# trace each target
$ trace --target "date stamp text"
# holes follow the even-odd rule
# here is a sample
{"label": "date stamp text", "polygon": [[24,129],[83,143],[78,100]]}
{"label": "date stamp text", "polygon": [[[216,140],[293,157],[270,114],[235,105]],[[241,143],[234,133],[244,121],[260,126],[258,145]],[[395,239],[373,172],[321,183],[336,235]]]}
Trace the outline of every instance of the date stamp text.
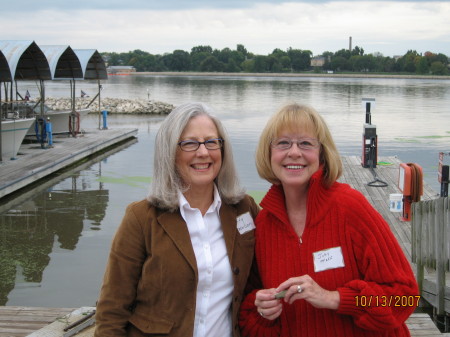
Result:
{"label": "date stamp text", "polygon": [[420,295],[374,295],[362,295],[358,296],[355,296],[356,307],[418,307],[420,299]]}

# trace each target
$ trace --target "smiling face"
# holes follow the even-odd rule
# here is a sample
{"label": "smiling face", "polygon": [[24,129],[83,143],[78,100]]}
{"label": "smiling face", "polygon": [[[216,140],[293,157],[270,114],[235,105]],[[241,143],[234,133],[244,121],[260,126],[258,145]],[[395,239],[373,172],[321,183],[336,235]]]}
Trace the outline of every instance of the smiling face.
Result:
{"label": "smiling face", "polygon": [[[198,189],[212,188],[214,179],[216,178],[220,170],[222,163],[222,158],[221,149],[210,150],[206,149],[205,145],[201,144],[197,150],[189,152],[183,151],[178,147],[176,157],[176,167],[179,174],[184,183],[189,186],[191,190]],[[201,115],[193,118],[189,121],[180,137],[180,141],[193,140],[203,142],[207,140],[220,138],[216,127],[214,123],[208,116]]]}
{"label": "smiling face", "polygon": [[275,175],[280,181],[284,188],[297,187],[307,188],[311,176],[319,169],[320,163],[320,146],[308,149],[300,149],[295,141],[306,138],[311,139],[316,139],[316,137],[313,133],[302,130],[292,131],[294,130],[281,130],[277,137],[278,138],[286,138],[294,141],[290,149],[284,149],[271,148],[271,164],[272,170]]}

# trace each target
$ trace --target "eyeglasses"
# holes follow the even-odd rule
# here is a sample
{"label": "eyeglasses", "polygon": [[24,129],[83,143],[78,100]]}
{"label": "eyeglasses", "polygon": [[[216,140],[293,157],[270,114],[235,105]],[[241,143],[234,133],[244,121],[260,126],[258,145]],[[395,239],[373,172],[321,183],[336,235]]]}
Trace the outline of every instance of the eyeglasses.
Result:
{"label": "eyeglasses", "polygon": [[309,138],[290,139],[288,138],[277,138],[271,142],[271,147],[278,150],[287,150],[291,148],[294,143],[296,143],[299,149],[306,150],[306,151],[315,149],[319,147],[320,143],[317,139]]}
{"label": "eyeglasses", "polygon": [[205,148],[209,150],[214,150],[219,149],[223,147],[224,140],[219,138],[215,139],[210,139],[203,142],[201,142],[194,140],[189,140],[181,141],[177,144],[179,145],[181,150],[188,152],[190,152],[198,150],[201,144],[204,144]]}

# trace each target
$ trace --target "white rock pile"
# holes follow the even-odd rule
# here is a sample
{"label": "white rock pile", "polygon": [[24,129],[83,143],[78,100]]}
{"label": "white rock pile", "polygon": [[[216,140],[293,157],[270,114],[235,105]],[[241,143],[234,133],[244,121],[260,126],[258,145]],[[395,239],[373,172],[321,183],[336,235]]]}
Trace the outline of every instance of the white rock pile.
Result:
{"label": "white rock pile", "polygon": [[[168,114],[174,109],[174,105],[162,102],[142,99],[130,99],[108,98],[101,98],[101,104],[100,111],[106,110],[110,113],[115,114]],[[45,100],[45,105],[52,110],[67,110],[71,109],[71,102],[70,98],[57,98],[47,97]],[[75,109],[84,109],[91,102],[92,98],[86,97],[81,98],[77,97],[75,100]],[[89,107],[93,113],[99,112],[98,103],[98,99],[95,99]]]}

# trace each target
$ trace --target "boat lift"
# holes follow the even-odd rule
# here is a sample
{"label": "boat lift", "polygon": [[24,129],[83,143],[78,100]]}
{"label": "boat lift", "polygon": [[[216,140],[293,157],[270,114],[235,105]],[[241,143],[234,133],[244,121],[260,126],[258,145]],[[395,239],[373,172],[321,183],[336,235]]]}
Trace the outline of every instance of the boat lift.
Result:
{"label": "boat lift", "polygon": [[[97,80],[99,89],[97,95],[99,103],[99,128],[100,130],[101,111],[100,92],[102,87],[99,80],[108,79],[105,62],[96,49],[80,49],[74,50],[69,46],[39,46],[33,41],[27,41],[15,40],[7,41],[0,40],[0,92],[2,82],[5,90],[5,102],[11,104],[11,109],[14,101],[13,89],[15,80],[16,102],[18,99],[17,80],[35,80],[40,82],[38,87],[40,99],[33,107],[32,112],[40,104],[40,111],[36,123],[40,135],[41,148],[45,140],[45,132],[47,120],[45,116],[45,80],[69,80],[71,87],[71,114],[68,121],[70,134],[75,137],[79,131],[80,119],[75,107],[75,83],[76,79],[85,80]],[[4,113],[2,104],[0,104],[0,116]],[[0,141],[0,161],[2,160],[1,155],[1,138]],[[10,87],[5,83],[10,82]],[[0,93],[0,103],[2,97]]]}
{"label": "boat lift", "polygon": [[[6,104],[10,103],[12,107],[13,99],[13,81],[22,80],[37,80],[41,81],[52,79],[48,62],[44,54],[34,41],[22,40],[16,41],[0,40],[0,50],[4,57],[7,63],[6,68],[4,65],[0,67],[0,85],[3,81],[5,90],[5,102]],[[10,93],[8,99],[8,92],[6,82],[10,82]],[[0,142],[0,157],[2,150]],[[4,112],[0,109],[2,113]]]}
{"label": "boat lift", "polygon": [[73,49],[79,59],[83,70],[83,80],[97,80],[98,84],[98,92],[96,95],[86,107],[87,108],[93,103],[96,98],[98,98],[98,102],[99,114],[98,113],[99,121],[98,128],[101,129],[101,120],[102,116],[101,103],[101,94],[102,86],[100,80],[104,80],[108,79],[105,62],[97,50],[91,49]]}
{"label": "boat lift", "polygon": [[[8,82],[12,82],[12,79],[10,70],[6,59],[2,51],[0,49],[0,163],[2,160],[2,139],[1,135],[2,129],[1,121],[3,118],[3,113],[2,94],[2,83]],[[5,90],[6,92],[6,88],[5,86]]]}

